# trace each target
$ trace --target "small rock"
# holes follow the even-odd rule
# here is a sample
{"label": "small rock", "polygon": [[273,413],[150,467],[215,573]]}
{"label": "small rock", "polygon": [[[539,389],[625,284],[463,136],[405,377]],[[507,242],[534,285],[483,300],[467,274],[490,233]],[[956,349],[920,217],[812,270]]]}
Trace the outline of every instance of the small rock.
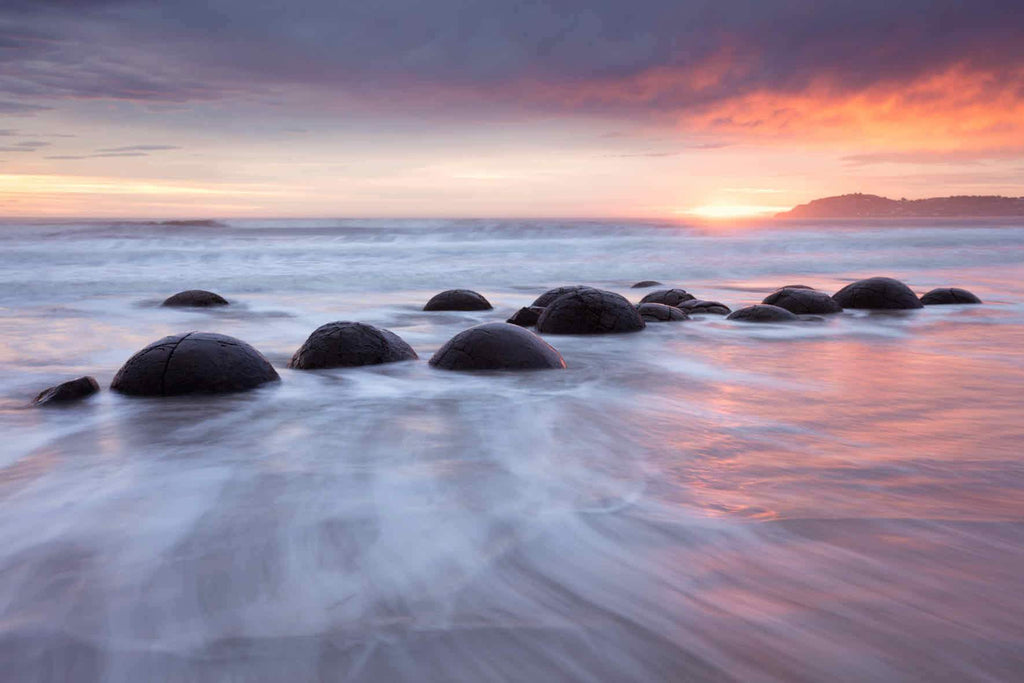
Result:
{"label": "small rock", "polygon": [[33,404],[39,406],[76,401],[83,399],[99,391],[99,385],[95,378],[87,375],[79,378],[48,388],[35,397]]}
{"label": "small rock", "polygon": [[907,285],[896,279],[885,277],[873,277],[852,283],[843,288],[833,295],[833,299],[843,308],[856,309],[879,309],[886,310],[915,309],[922,308],[922,303],[914,293]]}
{"label": "small rock", "polygon": [[726,319],[743,322],[758,323],[785,322],[790,322],[800,320],[797,316],[788,310],[773,305],[759,304],[740,309],[730,314]]}
{"label": "small rock", "polygon": [[648,323],[680,321],[689,320],[689,315],[678,308],[658,303],[642,303],[637,306],[638,312],[643,320]]}
{"label": "small rock", "polygon": [[763,300],[762,304],[774,305],[785,309],[795,314],[830,314],[842,312],[842,307],[830,296],[823,292],[807,288],[798,288],[788,287],[776,291]]}
{"label": "small rock", "polygon": [[694,300],[685,301],[679,304],[678,308],[689,314],[704,314],[727,315],[731,313],[731,309],[727,306],[719,302],[706,300],[692,299]]}
{"label": "small rock", "polygon": [[317,328],[294,354],[289,364],[290,369],[317,369],[371,365],[418,359],[417,353],[394,332],[358,322],[336,321]]}
{"label": "small rock", "polygon": [[531,327],[535,326],[540,315],[544,309],[536,306],[522,307],[505,322],[524,327]]}
{"label": "small rock", "polygon": [[663,283],[657,281],[649,280],[645,280],[636,283],[632,285],[632,288],[647,288],[657,286],[661,286]]}
{"label": "small rock", "polygon": [[695,300],[696,297],[682,289],[657,290],[648,294],[642,298],[640,303],[657,303],[677,307],[683,302],[688,301]]}
{"label": "small rock", "polygon": [[644,328],[645,324],[636,308],[627,300],[619,294],[593,288],[585,288],[562,295],[554,300],[541,315],[537,323],[537,332],[555,334],[596,334],[634,332]]}
{"label": "small rock", "polygon": [[491,310],[492,306],[485,297],[474,291],[463,289],[455,289],[442,292],[431,298],[424,307],[423,311],[468,311]]}
{"label": "small rock", "polygon": [[931,290],[920,298],[921,303],[926,306],[933,305],[976,304],[980,304],[983,302],[978,297],[969,291],[964,289],[951,287],[952,288],[939,288]]}
{"label": "small rock", "polygon": [[526,329],[509,323],[496,322],[479,325],[460,332],[440,348],[428,362],[432,366],[448,370],[520,370],[565,369],[565,363],[558,351],[538,336]]}
{"label": "small rock", "polygon": [[216,293],[204,290],[187,290],[174,294],[163,301],[162,306],[173,307],[208,307],[229,305],[228,301]]}

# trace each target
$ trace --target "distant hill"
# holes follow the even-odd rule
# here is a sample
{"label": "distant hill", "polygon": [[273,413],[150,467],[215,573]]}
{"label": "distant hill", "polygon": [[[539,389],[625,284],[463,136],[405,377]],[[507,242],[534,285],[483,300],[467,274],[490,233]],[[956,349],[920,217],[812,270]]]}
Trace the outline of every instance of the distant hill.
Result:
{"label": "distant hill", "polygon": [[956,196],[909,200],[905,199],[895,200],[880,196],[857,193],[818,199],[795,207],[789,211],[777,214],[775,218],[794,219],[850,218],[894,218],[959,217],[1013,217],[1024,216],[1024,198],[996,196]]}

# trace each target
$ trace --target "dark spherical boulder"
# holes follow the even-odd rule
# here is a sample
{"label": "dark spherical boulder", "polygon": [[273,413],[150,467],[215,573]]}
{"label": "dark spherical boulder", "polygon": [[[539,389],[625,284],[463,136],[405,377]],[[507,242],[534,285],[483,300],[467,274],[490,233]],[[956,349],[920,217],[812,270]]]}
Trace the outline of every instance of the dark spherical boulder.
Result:
{"label": "dark spherical boulder", "polygon": [[785,309],[773,305],[759,304],[740,309],[730,314],[726,319],[735,321],[757,323],[788,322],[800,320],[795,314]]}
{"label": "dark spherical boulder", "polygon": [[551,289],[539,296],[531,305],[533,307],[547,308],[554,300],[566,294],[586,289],[592,289],[584,285],[571,285],[569,286],[562,286]]}
{"label": "dark spherical boulder", "polygon": [[292,357],[288,367],[295,369],[317,369],[371,365],[418,359],[417,354],[405,341],[391,331],[358,322],[336,321],[321,326],[314,331]]}
{"label": "dark spherical boulder", "polygon": [[33,403],[38,406],[58,404],[80,400],[98,392],[100,387],[94,377],[84,376],[79,378],[48,388],[35,397]]}
{"label": "dark spherical boulder", "polygon": [[442,292],[431,298],[424,307],[423,311],[468,311],[491,310],[492,306],[484,297],[475,291],[463,289],[455,289]]}
{"label": "dark spherical boulder", "polygon": [[977,296],[967,290],[959,288],[938,288],[930,291],[920,298],[921,303],[926,306],[933,305],[976,304],[980,304],[983,302]]}
{"label": "dark spherical boulder", "polygon": [[536,306],[522,307],[505,322],[524,327],[530,327],[535,326],[540,315],[544,309]]}
{"label": "dark spherical boulder", "polygon": [[636,307],[641,317],[646,322],[662,322],[683,321],[689,319],[689,315],[678,308],[658,303],[641,303]]}
{"label": "dark spherical boulder", "polygon": [[791,285],[786,285],[782,287],[779,287],[777,291],[784,289],[797,289],[814,290],[815,288],[806,285],[800,284],[789,284]]}
{"label": "dark spherical boulder", "polygon": [[689,314],[703,314],[728,315],[732,311],[729,307],[719,302],[706,300],[692,299],[694,300],[685,301],[679,304],[678,308]]}
{"label": "dark spherical boulder", "polygon": [[187,290],[174,294],[163,301],[162,306],[173,307],[208,307],[229,305],[228,301],[216,293],[204,290]]}
{"label": "dark spherical boulder", "polygon": [[645,324],[638,311],[630,302],[620,295],[612,292],[591,288],[584,288],[577,291],[564,294],[551,303],[540,316],[537,325],[537,332],[555,334],[596,334],[634,332],[644,328]]}
{"label": "dark spherical boulder", "polygon": [[648,294],[642,298],[640,303],[658,303],[666,305],[678,307],[682,302],[694,300],[696,297],[682,289],[669,289],[667,290],[657,290]]}
{"label": "dark spherical boulder", "polygon": [[886,310],[915,309],[922,308],[922,304],[914,292],[905,284],[895,279],[887,277],[873,277],[852,283],[843,288],[833,295],[833,299],[843,308],[856,309],[881,309]]}
{"label": "dark spherical boulder", "polygon": [[661,286],[663,283],[657,281],[649,280],[645,280],[636,283],[632,285],[632,288],[647,288],[657,286]]}
{"label": "dark spherical boulder", "polygon": [[438,350],[429,361],[431,366],[449,370],[522,370],[561,369],[566,366],[559,352],[534,333],[513,324],[498,322],[479,325],[458,333]]}
{"label": "dark spherical boulder", "polygon": [[807,288],[796,288],[791,287],[778,290],[764,299],[763,304],[781,307],[795,314],[806,314],[817,315],[838,313],[842,311],[842,307],[830,296],[823,292]]}
{"label": "dark spherical boulder", "polygon": [[277,381],[280,377],[270,364],[256,349],[242,341],[225,335],[201,332],[191,332],[166,337],[151,344],[132,356],[117,373],[111,385],[111,389],[128,395],[147,396],[169,396],[198,393],[224,393],[248,390],[268,382]]}

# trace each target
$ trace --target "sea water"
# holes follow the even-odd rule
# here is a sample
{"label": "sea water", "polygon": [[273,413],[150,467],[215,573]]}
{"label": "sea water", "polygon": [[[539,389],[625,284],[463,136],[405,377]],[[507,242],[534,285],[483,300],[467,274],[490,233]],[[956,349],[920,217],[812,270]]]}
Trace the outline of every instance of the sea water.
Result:
{"label": "sea water", "polygon": [[[0,675],[2,681],[1015,681],[1024,674],[1024,225],[935,222],[762,225],[742,230],[633,222],[324,220],[178,225],[131,223],[7,223],[0,227]],[[552,286],[583,283],[641,298],[631,283],[652,278],[739,309],[785,284],[805,284],[831,293],[852,280],[875,275],[898,276],[920,293],[937,286],[968,287],[986,303],[883,314],[852,310],[820,322],[754,326],[707,315],[622,336],[547,336],[567,361],[566,371],[454,374],[424,362],[452,335],[476,323],[502,320]],[[105,389],[125,359],[156,338],[191,330],[225,333],[252,343],[278,368],[282,382],[234,396],[142,399],[104,392],[78,404],[48,410],[29,407],[35,393],[62,380],[93,374]],[[416,348],[421,361],[311,372],[287,370],[288,358],[317,326],[334,320],[356,320],[391,329]],[[474,288],[495,304],[492,312],[422,312],[426,299],[447,288]],[[161,309],[162,298],[190,287],[216,290],[233,304],[216,310]]]}

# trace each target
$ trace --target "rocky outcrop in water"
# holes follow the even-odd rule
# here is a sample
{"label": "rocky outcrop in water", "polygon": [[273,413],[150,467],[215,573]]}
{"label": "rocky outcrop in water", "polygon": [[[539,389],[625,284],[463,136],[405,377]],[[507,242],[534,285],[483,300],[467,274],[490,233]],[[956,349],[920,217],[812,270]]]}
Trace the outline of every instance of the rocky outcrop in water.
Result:
{"label": "rocky outcrop in water", "polygon": [[204,290],[186,290],[175,294],[169,297],[162,302],[162,306],[173,307],[196,307],[200,308],[229,305],[228,301],[216,293]]}
{"label": "rocky outcrop in water", "polygon": [[682,302],[694,300],[697,298],[682,289],[674,288],[676,289],[657,290],[648,294],[642,298],[640,303],[658,303],[670,306],[678,307]]}
{"label": "rocky outcrop in water", "polygon": [[410,345],[393,332],[359,322],[335,321],[321,326],[314,331],[292,357],[288,367],[296,369],[317,369],[371,365],[418,359],[417,355]]}
{"label": "rocky outcrop in water", "polygon": [[491,310],[492,306],[487,299],[475,291],[463,289],[455,289],[442,292],[431,298],[424,307],[423,311],[470,311]]}
{"label": "rocky outcrop in water", "polygon": [[449,370],[522,370],[561,369],[565,367],[565,363],[558,351],[534,333],[513,324],[498,322],[479,325],[463,331],[456,335],[440,348],[429,361],[431,366]]}
{"label": "rocky outcrop in water", "polygon": [[553,301],[541,315],[537,323],[538,332],[553,334],[599,334],[633,332],[644,328],[645,324],[638,311],[630,302],[620,295],[609,291],[592,288],[584,288],[564,294]]}
{"label": "rocky outcrop in water", "polygon": [[746,307],[738,310],[728,315],[726,319],[743,322],[756,323],[791,322],[800,320],[795,314],[785,309],[773,305],[759,304]]}
{"label": "rocky outcrop in water", "polygon": [[33,405],[42,406],[60,404],[77,401],[89,397],[99,391],[99,385],[95,378],[87,375],[74,380],[68,381],[46,389],[36,396],[33,401]]}
{"label": "rocky outcrop in water", "polygon": [[657,281],[649,280],[645,280],[636,283],[632,285],[632,288],[647,288],[657,286],[661,286],[663,283]]}
{"label": "rocky outcrop in water", "polygon": [[830,296],[826,293],[807,288],[786,287],[776,291],[765,298],[762,303],[768,305],[774,305],[785,309],[795,314],[810,314],[815,315],[839,313],[844,309]]}
{"label": "rocky outcrop in water", "polygon": [[833,299],[843,308],[854,309],[873,309],[886,310],[917,309],[922,307],[922,303],[911,289],[905,284],[898,280],[887,277],[873,277],[852,283],[843,288],[833,295]]}
{"label": "rocky outcrop in water", "polygon": [[732,312],[729,307],[719,302],[696,299],[685,301],[679,304],[678,308],[689,314],[703,314],[726,315]]}
{"label": "rocky outcrop in water", "polygon": [[191,332],[166,337],[151,344],[132,356],[116,374],[110,388],[124,394],[140,396],[170,396],[198,393],[224,393],[248,390],[279,379],[278,374],[266,359],[253,347],[240,340],[221,334],[201,332]]}
{"label": "rocky outcrop in water", "polygon": [[951,288],[939,288],[931,290],[920,298],[921,303],[926,306],[935,305],[976,304],[980,304],[983,302],[978,297],[969,291],[961,288],[949,287]]}
{"label": "rocky outcrop in water", "polygon": [[570,285],[568,286],[562,286],[551,289],[545,292],[536,299],[530,306],[537,307],[545,308],[562,295],[578,291],[584,289],[590,289],[590,287],[583,285]]}
{"label": "rocky outcrop in water", "polygon": [[544,309],[538,306],[522,307],[505,322],[524,327],[532,327],[536,325],[540,315]]}
{"label": "rocky outcrop in water", "polygon": [[689,315],[676,307],[658,303],[641,303],[636,307],[642,319],[647,323],[682,321],[689,319]]}

